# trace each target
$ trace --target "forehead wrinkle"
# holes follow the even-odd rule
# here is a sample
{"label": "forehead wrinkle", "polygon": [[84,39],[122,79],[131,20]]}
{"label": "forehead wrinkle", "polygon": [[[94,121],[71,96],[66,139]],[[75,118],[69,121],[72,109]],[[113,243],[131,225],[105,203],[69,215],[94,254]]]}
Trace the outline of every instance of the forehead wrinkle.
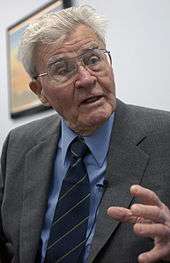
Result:
{"label": "forehead wrinkle", "polygon": [[65,42],[60,50],[58,50],[56,54],[59,53],[57,54],[68,53],[77,53],[82,50],[84,50],[88,48],[93,48],[91,47],[98,46],[99,44],[99,42],[93,38],[90,39],[85,41],[83,40],[78,41],[76,40],[75,42],[75,40],[71,42]]}
{"label": "forehead wrinkle", "polygon": [[94,43],[92,42],[97,42],[95,38],[91,37],[87,38],[86,40],[84,39],[75,39],[71,41],[65,42],[64,41],[63,46],[70,47],[75,46],[75,48],[79,47],[80,46],[81,48],[82,44],[85,45],[86,45],[90,42]]}
{"label": "forehead wrinkle", "polygon": [[[64,40],[63,40],[61,49],[64,48],[69,49],[74,52],[79,50],[83,47],[90,47],[95,44],[99,45],[99,43],[102,44],[102,41],[101,41],[96,33],[90,27],[83,24],[82,24],[78,26],[74,30],[67,35]],[[91,45],[88,44],[91,43]]]}

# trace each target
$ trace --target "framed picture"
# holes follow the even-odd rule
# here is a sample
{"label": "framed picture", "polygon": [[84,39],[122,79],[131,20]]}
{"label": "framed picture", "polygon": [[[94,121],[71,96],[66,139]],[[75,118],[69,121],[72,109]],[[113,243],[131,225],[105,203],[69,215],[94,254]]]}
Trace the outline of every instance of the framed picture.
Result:
{"label": "framed picture", "polygon": [[43,14],[54,11],[58,11],[64,8],[70,7],[72,5],[72,1],[66,0],[54,0],[56,1],[51,1],[47,4],[34,12],[30,15],[24,18],[15,24],[11,26],[7,29],[7,44],[8,74],[9,80],[8,78],[9,92],[9,104],[10,114],[11,118],[17,118],[50,109],[50,107],[43,106],[39,99],[37,97],[29,88],[30,77],[28,75],[25,71],[22,65],[17,57],[18,49],[21,37],[26,28],[33,20],[38,18],[42,16]]}

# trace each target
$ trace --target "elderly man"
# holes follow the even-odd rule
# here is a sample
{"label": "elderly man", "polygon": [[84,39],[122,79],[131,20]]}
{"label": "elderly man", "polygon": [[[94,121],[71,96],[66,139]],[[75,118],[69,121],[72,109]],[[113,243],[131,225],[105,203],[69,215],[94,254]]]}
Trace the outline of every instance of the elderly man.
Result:
{"label": "elderly man", "polygon": [[82,6],[68,9],[46,15],[31,25],[26,31],[22,40],[19,56],[26,70],[32,79],[30,86],[31,90],[37,95],[44,104],[51,105],[58,113],[44,119],[36,121],[13,130],[9,134],[4,145],[1,161],[1,223],[0,248],[1,262],[26,263],[40,262],[83,263],[91,262],[106,263],[166,262],[170,261],[170,212],[168,208],[170,204],[170,113],[128,105],[116,99],[114,79],[110,53],[106,48],[104,37],[104,21],[90,6]]}

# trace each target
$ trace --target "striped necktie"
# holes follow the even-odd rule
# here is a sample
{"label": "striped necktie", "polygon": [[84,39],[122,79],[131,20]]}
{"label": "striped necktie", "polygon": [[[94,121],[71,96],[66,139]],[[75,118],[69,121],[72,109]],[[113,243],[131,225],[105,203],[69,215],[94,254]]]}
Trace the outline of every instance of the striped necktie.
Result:
{"label": "striped necktie", "polygon": [[70,148],[71,156],[71,163],[69,168],[63,181],[57,205],[55,211],[50,233],[45,260],[45,263],[78,263],[83,262],[84,252],[85,252],[86,236],[89,214],[90,192],[90,188],[88,176],[86,170],[83,160],[83,158],[90,152],[87,146],[81,138],[77,137],[72,143]]}

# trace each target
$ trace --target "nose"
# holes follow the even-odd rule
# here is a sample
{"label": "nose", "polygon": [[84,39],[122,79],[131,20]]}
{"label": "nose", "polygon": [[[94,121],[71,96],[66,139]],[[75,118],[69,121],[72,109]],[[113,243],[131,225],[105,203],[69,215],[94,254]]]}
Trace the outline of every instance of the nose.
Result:
{"label": "nose", "polygon": [[96,81],[96,77],[91,74],[90,73],[85,67],[81,66],[80,65],[78,75],[75,82],[75,87],[80,88],[87,87],[91,87],[95,85]]}

